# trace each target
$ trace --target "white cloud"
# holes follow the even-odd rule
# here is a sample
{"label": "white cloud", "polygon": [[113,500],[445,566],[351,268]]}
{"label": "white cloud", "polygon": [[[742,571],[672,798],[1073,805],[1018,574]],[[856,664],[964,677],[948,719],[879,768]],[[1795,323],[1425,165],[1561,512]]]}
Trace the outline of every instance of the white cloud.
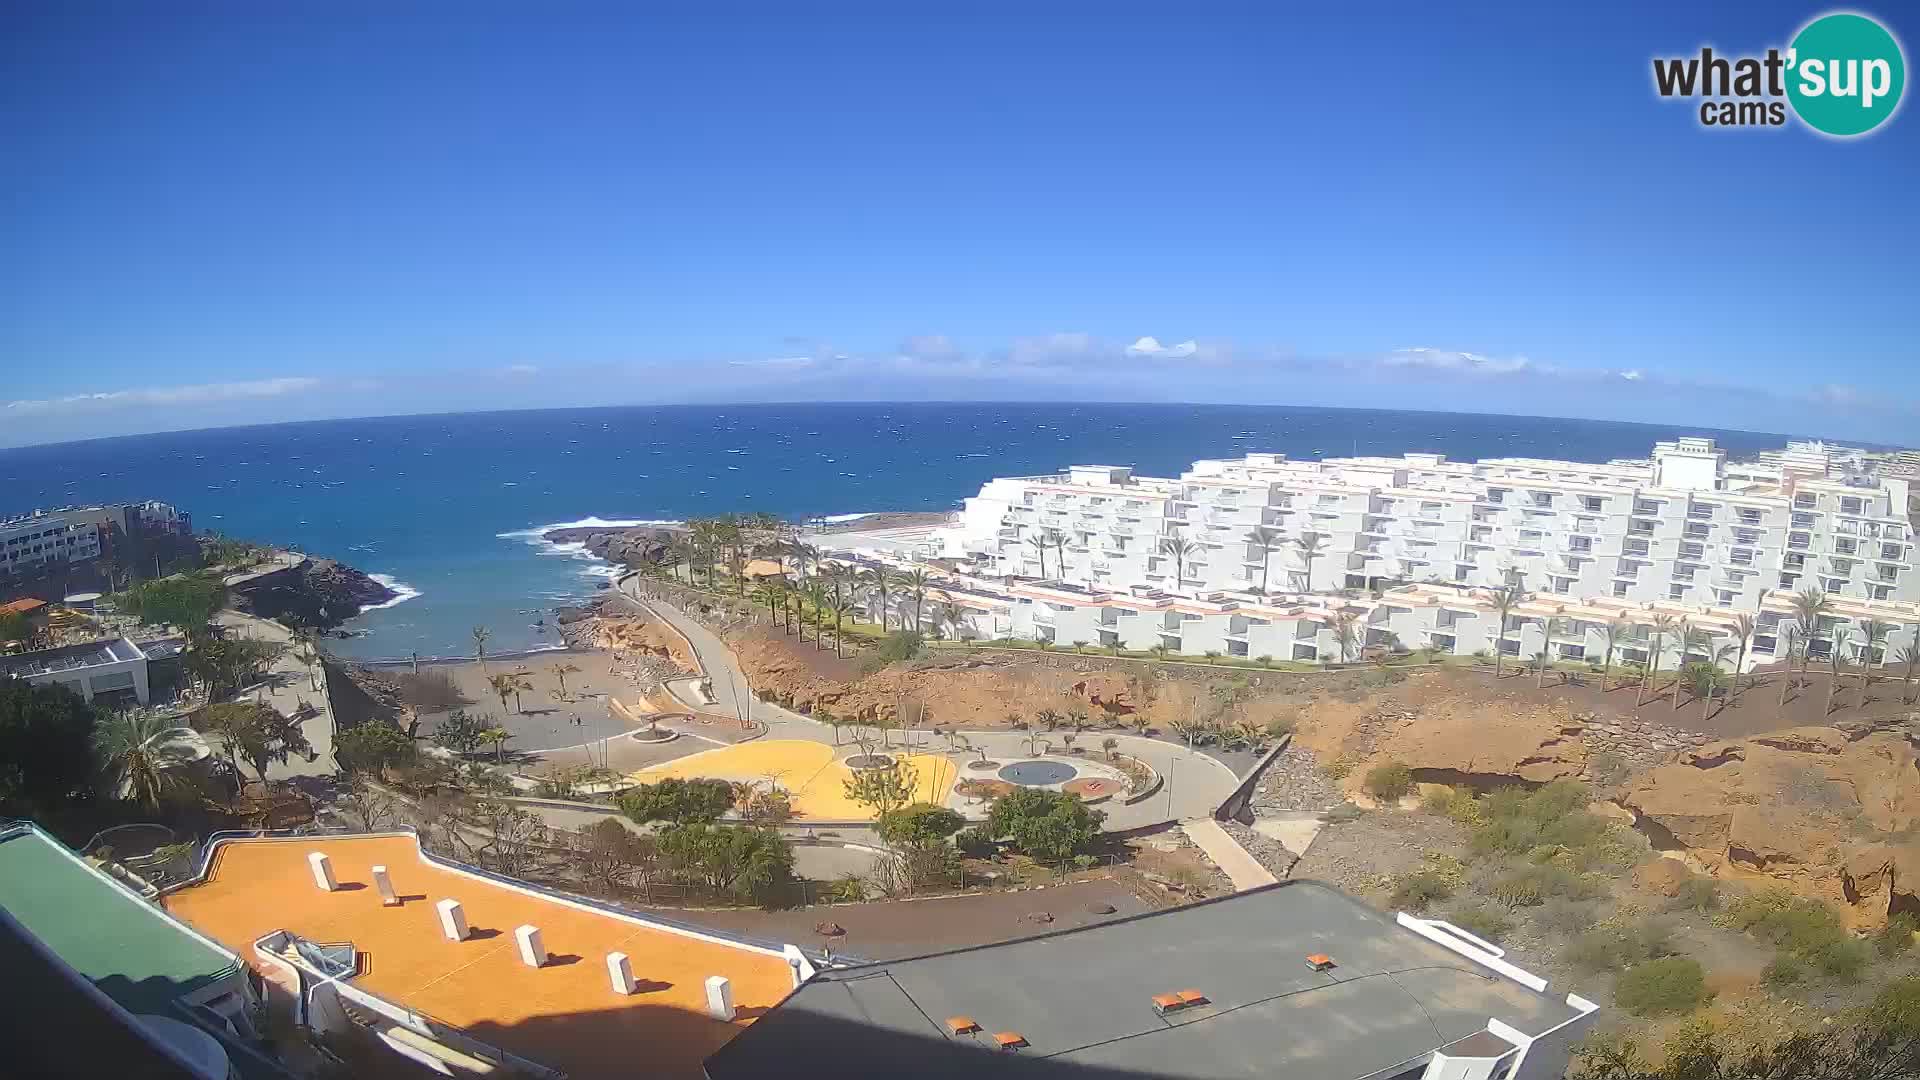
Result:
{"label": "white cloud", "polygon": [[734,360],[729,362],[732,366],[786,369],[812,367],[815,363],[815,358],[810,356],[790,356],[771,358]]}
{"label": "white cloud", "polygon": [[511,376],[529,376],[538,374],[542,369],[537,365],[524,363],[516,363],[502,369],[503,374]]}
{"label": "white cloud", "polygon": [[282,397],[310,390],[321,385],[321,380],[301,375],[260,380],[132,389],[85,393],[47,399],[24,399],[7,402],[4,408],[22,413],[45,413],[105,409],[126,407],[189,406],[231,401]]}
{"label": "white cloud", "polygon": [[1395,350],[1379,360],[1380,365],[1389,368],[1408,368],[1442,372],[1467,373],[1482,375],[1508,375],[1531,371],[1544,370],[1525,357],[1505,358],[1492,358],[1465,351],[1438,349],[1427,347],[1414,347]]}
{"label": "white cloud", "polygon": [[1638,370],[1631,369],[1622,371],[1618,373],[1620,378],[1627,381],[1638,381],[1643,378],[1643,374]]}

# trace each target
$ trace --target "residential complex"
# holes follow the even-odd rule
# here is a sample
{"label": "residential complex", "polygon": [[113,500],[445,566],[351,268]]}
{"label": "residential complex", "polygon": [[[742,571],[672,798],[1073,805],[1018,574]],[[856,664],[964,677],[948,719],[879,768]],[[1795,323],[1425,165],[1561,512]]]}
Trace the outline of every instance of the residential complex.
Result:
{"label": "residential complex", "polygon": [[1558,1079],[1569,1065],[1570,1049],[1596,1020],[1596,1005],[1574,994],[1548,992],[1548,981],[1506,962],[1500,950],[1441,921],[1381,914],[1317,881],[1294,880],[1214,900],[1018,941],[822,972],[706,1062],[710,1080],[755,1080],[788,1072],[795,1062],[831,1063],[831,1074],[853,1080],[888,1077],[972,1077],[1025,1065],[1092,1077],[1148,1076],[1202,1080],[1231,1076],[1452,1080],[1495,1076],[1517,1080]]}
{"label": "residential complex", "polygon": [[122,541],[129,537],[162,535],[191,536],[191,515],[161,501],[82,507],[70,506],[34,512],[0,522],[0,578],[33,576],[67,564],[115,555],[116,538]]}
{"label": "residential complex", "polygon": [[0,657],[0,679],[18,678],[37,685],[64,685],[90,702],[100,699],[102,705],[121,705],[136,701],[143,706],[150,701],[149,659],[145,651],[128,638],[121,638],[89,642]]}
{"label": "residential complex", "polygon": [[[1596,464],[1520,457],[1454,463],[1437,454],[1294,461],[1276,453],[1198,462],[1178,479],[1140,477],[1120,466],[1073,466],[1060,474],[991,480],[929,547],[958,574],[949,583],[970,634],[1293,660],[1349,659],[1367,645],[1429,646],[1453,654],[1497,649],[1515,657],[1598,658],[1608,622],[1624,621],[1622,658],[1645,661],[1651,622],[1664,614],[1715,636],[1690,657],[1738,656],[1737,617],[1752,616],[1758,625],[1746,651],[1748,666],[1775,660],[1794,592],[1817,587],[1833,600],[1811,649],[1822,656],[1836,624],[1869,621],[1895,627],[1873,654],[1881,663],[1920,629],[1920,583],[1915,582],[1907,480],[1874,473],[1854,451],[1801,442],[1754,462],[1733,463],[1707,438],[1658,443],[1648,460]],[[1492,626],[1490,591],[1510,582],[1529,593],[1504,626]]]}

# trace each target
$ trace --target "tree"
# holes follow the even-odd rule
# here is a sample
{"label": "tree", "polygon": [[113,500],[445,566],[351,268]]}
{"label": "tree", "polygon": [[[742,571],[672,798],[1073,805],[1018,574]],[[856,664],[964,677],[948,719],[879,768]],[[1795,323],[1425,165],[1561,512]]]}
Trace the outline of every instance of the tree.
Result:
{"label": "tree", "polygon": [[533,812],[500,801],[484,800],[476,803],[474,818],[476,827],[482,832],[484,839],[477,852],[485,866],[506,874],[520,876],[533,867],[537,848],[546,842],[547,830],[541,818]]}
{"label": "tree", "polygon": [[1701,721],[1705,724],[1715,691],[1726,685],[1727,677],[1716,662],[1709,661],[1693,661],[1682,670],[1681,677],[1697,700],[1702,703]]}
{"label": "tree", "polygon": [[312,630],[303,627],[292,631],[293,653],[307,670],[310,680],[310,691],[317,693],[320,688],[316,668],[321,656],[318,638]]}
{"label": "tree", "polygon": [[33,685],[21,680],[0,677],[0,813],[25,816],[54,814],[87,788],[94,768],[93,737],[100,716],[79,694],[59,685]]}
{"label": "tree", "polygon": [[936,630],[943,626],[948,628],[953,640],[968,641],[970,636],[966,621],[966,609],[946,593],[941,593],[934,609]]}
{"label": "tree", "polygon": [[929,578],[925,571],[916,567],[902,576],[899,581],[902,591],[913,599],[911,610],[914,633],[920,634],[922,630],[921,622],[925,603],[925,599],[929,586]]}
{"label": "tree", "polygon": [[1360,632],[1358,618],[1354,612],[1345,608],[1335,610],[1333,618],[1333,630],[1342,663],[1350,662],[1357,643],[1357,637]]}
{"label": "tree", "polygon": [[271,765],[284,763],[296,754],[311,754],[312,750],[299,723],[281,714],[269,705],[249,702],[233,702],[210,705],[203,715],[207,729],[219,738],[230,758],[252,767],[263,785],[267,783],[267,770]]}
{"label": "tree", "polygon": [[1270,559],[1273,552],[1283,541],[1279,531],[1262,525],[1249,531],[1245,538],[1249,545],[1260,552],[1260,569],[1261,575],[1259,592],[1264,595],[1267,590]]}
{"label": "tree", "polygon": [[187,673],[205,685],[211,696],[219,697],[254,682],[265,668],[283,653],[285,646],[271,642],[234,638],[205,636],[195,639],[183,655],[182,664]]}
{"label": "tree", "polygon": [[0,612],[0,643],[15,642],[27,642],[33,637],[32,622],[23,614],[15,612]]}
{"label": "tree", "polygon": [[504,764],[504,744],[515,737],[514,732],[504,727],[494,726],[485,729],[479,733],[480,742],[493,745],[496,753],[496,765]]}
{"label": "tree", "polygon": [[1666,636],[1675,629],[1675,618],[1672,614],[1661,613],[1652,617],[1650,624],[1653,631],[1648,663],[1642,678],[1640,687],[1636,694],[1636,708],[1644,701],[1644,694],[1650,684],[1656,684]]}
{"label": "tree", "polygon": [[1743,613],[1735,617],[1733,629],[1735,650],[1736,655],[1732,675],[1731,686],[1737,691],[1740,676],[1745,666],[1745,661],[1757,629],[1757,622],[1754,615]]}
{"label": "tree", "polygon": [[917,769],[902,761],[896,760],[885,767],[855,770],[843,782],[843,792],[848,800],[872,810],[876,819],[883,818],[889,813],[911,802],[917,789],[918,779]]}
{"label": "tree", "polygon": [[334,742],[334,756],[341,768],[348,773],[373,772],[384,774],[389,769],[412,764],[417,755],[414,741],[403,732],[381,721],[371,720],[360,724],[336,736]]}
{"label": "tree", "polygon": [[829,605],[834,617],[835,650],[837,658],[844,658],[844,633],[843,626],[845,617],[855,610],[854,599],[848,596],[834,598]]}
{"label": "tree", "polygon": [[347,813],[367,832],[379,832],[393,825],[398,818],[400,807],[399,801],[386,792],[369,785],[363,778],[353,777],[341,788],[340,801]]}
{"label": "tree", "polygon": [[483,673],[485,673],[485,645],[491,634],[490,630],[482,625],[477,625],[471,628],[471,636],[475,643],[476,649],[476,658]]}
{"label": "tree", "polygon": [[431,738],[436,745],[457,755],[465,756],[475,751],[484,743],[481,734],[492,726],[483,719],[456,708],[448,717],[439,722]]}
{"label": "tree", "polygon": [[508,702],[515,694],[517,688],[518,680],[513,674],[504,672],[488,676],[487,681],[490,688],[500,700],[503,711],[507,710]]}
{"label": "tree", "polygon": [[1046,554],[1051,542],[1044,534],[1037,532],[1024,538],[1024,543],[1038,552],[1040,567],[1040,576],[1042,580],[1046,579]]}
{"label": "tree", "polygon": [[[1683,669],[1692,663],[1691,657],[1696,653],[1706,652],[1711,643],[1711,637],[1703,628],[1692,626],[1687,620],[1681,619],[1679,632],[1680,660]],[[1678,675],[1673,695],[1674,709],[1677,712],[1681,705]],[[1719,679],[1715,678],[1708,682],[1709,690],[1719,686]],[[1691,682],[1697,683],[1700,676],[1696,673],[1688,677]],[[1719,665],[1714,665],[1717,674]]]}
{"label": "tree", "polygon": [[1604,650],[1601,689],[1604,692],[1610,689],[1610,673],[1614,657],[1621,642],[1627,638],[1632,626],[1626,619],[1614,618],[1604,625],[1602,632]]}
{"label": "tree", "polygon": [[1862,671],[1862,682],[1859,698],[1859,705],[1863,710],[1867,703],[1867,696],[1874,677],[1872,672],[1875,664],[1884,661],[1884,646],[1889,635],[1895,628],[1893,624],[1870,618],[1859,620],[1859,658]]}
{"label": "tree", "polygon": [[1801,679],[1805,682],[1813,654],[1812,643],[1822,630],[1822,617],[1831,609],[1831,602],[1826,593],[1817,588],[1811,587],[1795,593],[1792,603],[1803,647],[1801,655]]}
{"label": "tree", "polygon": [[1845,653],[1851,641],[1851,630],[1844,623],[1831,628],[1831,645],[1828,656],[1830,671],[1830,681],[1823,715],[1830,714],[1833,710],[1833,704],[1837,690],[1845,668]]}
{"label": "tree", "polygon": [[591,824],[581,826],[575,831],[572,845],[577,857],[576,864],[588,879],[610,890],[625,888],[640,868],[654,862],[657,857],[657,848],[653,839],[636,833],[611,817]]}
{"label": "tree", "polygon": [[566,679],[568,675],[580,673],[582,669],[576,665],[568,662],[557,662],[549,667],[548,671],[555,676],[558,684],[559,696],[564,701],[567,697]]}
{"label": "tree", "polygon": [[791,844],[775,830],[702,824],[679,824],[661,830],[657,839],[660,855],[679,872],[714,889],[745,899],[770,900],[792,882],[793,860]]}
{"label": "tree", "polygon": [[1490,599],[1497,619],[1494,642],[1495,675],[1497,680],[1501,675],[1504,651],[1501,647],[1508,630],[1507,624],[1514,608],[1525,599],[1525,594],[1516,583],[1509,582],[1492,591]]}
{"label": "tree", "polygon": [[1308,531],[1293,539],[1303,564],[1300,591],[1312,592],[1312,574],[1313,562],[1320,554],[1324,537],[1320,533]]}
{"label": "tree", "polygon": [[699,778],[691,779],[667,778],[652,784],[643,784],[623,794],[618,801],[619,809],[634,822],[643,824],[658,821],[680,824],[712,823],[732,808],[735,800],[734,788],[724,780]]}
{"label": "tree", "polygon": [[877,614],[883,635],[888,631],[888,617],[889,593],[895,581],[893,574],[884,566],[876,566],[865,574],[865,581],[878,597]]}
{"label": "tree", "polygon": [[128,608],[149,624],[170,624],[195,637],[204,636],[210,619],[226,604],[226,592],[223,580],[218,573],[198,573],[144,581],[128,592],[126,600]]}
{"label": "tree", "polygon": [[1920,668],[1920,635],[1916,635],[1915,643],[1897,649],[1893,657],[1894,661],[1903,667],[1901,700],[1903,704],[1911,703],[1911,688],[1915,678],[1916,668]]}
{"label": "tree", "polygon": [[1804,653],[1804,639],[1797,624],[1788,623],[1781,626],[1779,635],[1781,646],[1776,655],[1784,654],[1784,667],[1780,679],[1780,689],[1777,706],[1783,709],[1789,691],[1795,683],[1794,664],[1796,657]]}
{"label": "tree", "polygon": [[1186,539],[1178,535],[1162,537],[1159,543],[1159,552],[1174,559],[1176,570],[1172,591],[1177,592],[1185,582],[1185,566],[1188,559],[1200,553],[1202,549],[1198,543]]}
{"label": "tree", "polygon": [[94,750],[112,795],[130,800],[148,810],[158,810],[165,804],[191,791],[192,785],[187,769],[194,759],[198,738],[193,729],[175,724],[170,718],[148,715],[124,714],[110,719],[96,729],[93,738]]}
{"label": "tree", "polygon": [[957,812],[931,803],[921,802],[906,805],[880,816],[876,823],[876,828],[882,840],[895,847],[925,847],[944,843],[965,825],[965,818]]}
{"label": "tree", "polygon": [[1009,840],[1015,848],[1043,861],[1055,862],[1069,858],[1091,845],[1098,836],[1104,815],[1087,807],[1079,799],[1067,794],[1040,788],[1019,787],[994,801],[985,829],[993,838]]}

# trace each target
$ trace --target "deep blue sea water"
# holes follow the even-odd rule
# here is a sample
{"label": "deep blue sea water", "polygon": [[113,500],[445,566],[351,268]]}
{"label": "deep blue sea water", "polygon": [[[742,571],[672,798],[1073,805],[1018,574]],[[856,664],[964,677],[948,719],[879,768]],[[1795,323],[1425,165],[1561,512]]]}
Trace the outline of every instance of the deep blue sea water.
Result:
{"label": "deep blue sea water", "polygon": [[609,569],[580,553],[540,542],[540,530],[570,523],[670,520],[723,511],[765,511],[788,517],[952,508],[992,476],[1048,472],[1070,463],[1130,464],[1150,475],[1176,475],[1195,459],[1273,450],[1298,457],[1438,451],[1456,458],[1523,455],[1595,460],[1645,456],[1656,439],[1709,434],[1736,455],[1782,445],[1784,436],[1567,419],[1297,407],[908,403],[595,408],[339,420],[148,435],[0,450],[0,516],[57,504],[162,499],[192,512],[197,527],[336,557],[397,585],[407,599],[356,619],[368,635],[331,645],[337,652],[366,657],[467,654],[474,624],[491,628],[490,652],[534,648],[554,641],[530,624],[556,604],[591,596]]}

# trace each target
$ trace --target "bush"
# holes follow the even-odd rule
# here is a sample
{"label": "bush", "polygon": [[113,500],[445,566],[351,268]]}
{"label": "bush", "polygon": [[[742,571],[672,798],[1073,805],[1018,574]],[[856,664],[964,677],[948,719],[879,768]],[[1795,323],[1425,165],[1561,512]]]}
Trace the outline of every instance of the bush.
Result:
{"label": "bush", "polygon": [[1512,929],[1512,920],[1498,909],[1482,904],[1470,904],[1454,908],[1446,917],[1446,921],[1483,939],[1496,943]]}
{"label": "bush", "polygon": [[1453,893],[1453,887],[1439,875],[1431,871],[1423,870],[1404,875],[1396,881],[1390,900],[1391,905],[1397,909],[1417,913],[1425,911],[1429,905],[1449,899]]}
{"label": "bush", "polygon": [[1544,903],[1532,917],[1538,926],[1564,940],[1570,940],[1593,927],[1597,920],[1597,907],[1593,903],[1576,901],[1564,898],[1553,898]]}
{"label": "bush", "polygon": [[1595,973],[1620,970],[1670,956],[1673,952],[1668,928],[1660,923],[1648,921],[1624,926],[1599,926],[1580,934],[1566,951],[1566,959],[1580,970]]}
{"label": "bush", "polygon": [[968,828],[960,831],[954,837],[955,844],[964,856],[975,858],[986,858],[991,856],[995,849],[995,844],[990,836],[978,828]]}
{"label": "bush", "polygon": [[1764,967],[1762,975],[1763,980],[1768,986],[1779,988],[1796,986],[1805,980],[1808,975],[1806,965],[1801,960],[1787,953],[1779,953]]}
{"label": "bush", "polygon": [[1874,947],[1882,956],[1897,956],[1913,948],[1915,932],[1920,932],[1920,920],[1910,913],[1903,912],[1890,917],[1886,924],[1872,936]]}
{"label": "bush", "polygon": [[724,780],[699,778],[691,779],[667,778],[656,783],[642,785],[622,795],[617,805],[631,820],[642,824],[658,821],[680,824],[710,824],[733,807],[735,796],[734,787]]}
{"label": "bush", "polygon": [[412,763],[416,755],[415,742],[404,733],[382,722],[374,721],[360,724],[335,737],[334,752],[336,760],[345,772],[380,771],[390,768],[403,767]]}
{"label": "bush", "polygon": [[985,827],[992,837],[1009,839],[1015,848],[1043,861],[1060,861],[1071,857],[1091,845],[1099,835],[1103,813],[1087,808],[1079,799],[1061,792],[1037,788],[1021,787],[995,800]]}
{"label": "bush", "polygon": [[1639,964],[1629,969],[1618,979],[1615,989],[1615,1002],[1630,1014],[1643,1017],[1690,1012],[1708,1000],[1710,995],[1705,985],[1703,971],[1698,962],[1688,957],[1669,956]]}
{"label": "bush", "polygon": [[877,647],[863,658],[859,668],[865,674],[871,674],[889,665],[917,659],[924,654],[924,639],[918,632],[904,629],[890,632]]}
{"label": "bush", "polygon": [[1851,937],[1829,906],[1776,888],[1742,898],[1728,908],[1724,921],[1780,948],[1828,977],[1844,981],[1856,980],[1870,958],[1868,944]]}
{"label": "bush", "polygon": [[1711,912],[1719,906],[1719,891],[1717,882],[1707,877],[1695,875],[1684,881],[1671,901],[1671,907],[1676,910],[1690,910],[1702,913]]}
{"label": "bush", "polygon": [[942,843],[965,825],[965,819],[956,811],[929,803],[914,803],[881,816],[876,823],[876,829],[882,840],[892,846],[922,848]]}
{"label": "bush", "polygon": [[1580,852],[1583,859],[1611,856],[1599,849],[1612,828],[1607,821],[1585,811],[1588,798],[1587,790],[1572,782],[1556,781],[1531,792],[1515,787],[1503,788],[1478,801],[1481,823],[1475,828],[1471,848],[1477,856],[1499,853],[1528,854],[1544,847]]}
{"label": "bush", "polygon": [[1370,795],[1384,802],[1396,802],[1410,793],[1415,787],[1410,769],[1405,764],[1394,762],[1377,766],[1369,770],[1363,782],[1363,789]]}

